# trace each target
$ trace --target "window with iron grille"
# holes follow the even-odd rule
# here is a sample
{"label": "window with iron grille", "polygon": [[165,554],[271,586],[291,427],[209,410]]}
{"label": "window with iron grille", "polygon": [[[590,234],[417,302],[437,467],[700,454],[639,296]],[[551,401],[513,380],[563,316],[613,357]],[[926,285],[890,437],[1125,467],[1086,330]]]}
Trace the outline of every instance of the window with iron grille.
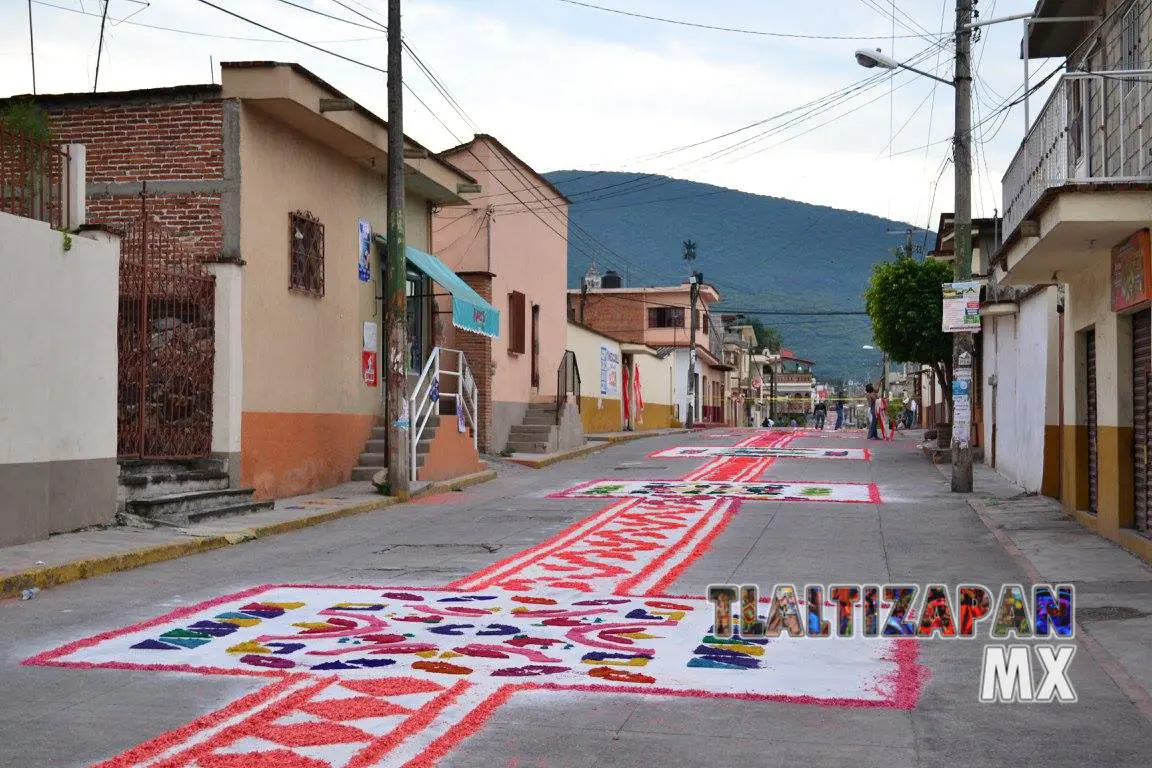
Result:
{"label": "window with iron grille", "polygon": [[324,296],[324,225],[308,211],[297,211],[290,214],[289,229],[290,251],[290,290],[318,297]]}
{"label": "window with iron grille", "polygon": [[683,308],[668,307],[660,307],[648,309],[648,328],[684,328],[684,312]]}

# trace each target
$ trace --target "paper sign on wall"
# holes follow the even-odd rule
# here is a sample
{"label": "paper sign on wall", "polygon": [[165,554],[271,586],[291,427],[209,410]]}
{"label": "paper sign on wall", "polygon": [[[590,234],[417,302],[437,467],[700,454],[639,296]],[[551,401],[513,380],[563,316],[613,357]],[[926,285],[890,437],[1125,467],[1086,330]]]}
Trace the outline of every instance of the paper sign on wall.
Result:
{"label": "paper sign on wall", "polygon": [[378,386],[378,368],[377,353],[373,351],[362,351],[362,375],[365,385],[372,387]]}
{"label": "paper sign on wall", "polygon": [[980,309],[980,289],[983,284],[979,281],[943,283],[943,302],[942,331],[949,333],[971,333],[981,331]]}
{"label": "paper sign on wall", "polygon": [[600,373],[600,397],[608,397],[619,396],[619,382],[620,356],[610,347],[602,345],[600,351],[601,368]]}
{"label": "paper sign on wall", "polygon": [[369,282],[370,276],[371,225],[368,221],[361,219],[358,222],[358,270],[359,280],[363,282]]}
{"label": "paper sign on wall", "polygon": [[363,332],[363,351],[369,351],[376,352],[378,349],[378,327],[376,323],[370,321],[364,323]]}

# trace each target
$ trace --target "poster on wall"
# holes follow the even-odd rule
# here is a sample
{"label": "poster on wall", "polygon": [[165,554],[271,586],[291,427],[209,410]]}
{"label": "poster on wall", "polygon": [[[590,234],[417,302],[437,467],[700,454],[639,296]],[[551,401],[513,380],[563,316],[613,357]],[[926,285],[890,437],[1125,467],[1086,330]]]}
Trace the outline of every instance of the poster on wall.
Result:
{"label": "poster on wall", "polygon": [[619,396],[619,383],[620,355],[610,347],[602,345],[600,349],[600,359],[601,363],[600,374],[600,397],[606,397]]}
{"label": "poster on wall", "polygon": [[378,325],[372,321],[365,321],[363,328],[363,341],[362,350],[376,352],[378,349]]}
{"label": "poster on wall", "polygon": [[957,375],[952,382],[953,404],[954,413],[953,424],[953,437],[956,442],[965,443],[970,442],[971,408],[971,372],[968,368],[968,377]]}
{"label": "poster on wall", "polygon": [[362,375],[365,385],[372,387],[378,386],[378,368],[377,353],[374,351],[362,351]]}
{"label": "poster on wall", "polygon": [[1134,234],[1111,250],[1111,277],[1112,309],[1117,313],[1152,298],[1152,259],[1150,255],[1149,230],[1142,230]]}
{"label": "poster on wall", "polygon": [[359,280],[362,282],[368,282],[370,278],[371,225],[368,221],[361,219],[358,222],[358,268]]}
{"label": "poster on wall", "polygon": [[978,281],[943,283],[943,307],[942,330],[947,333],[971,333],[981,331],[980,313],[980,290],[982,283]]}

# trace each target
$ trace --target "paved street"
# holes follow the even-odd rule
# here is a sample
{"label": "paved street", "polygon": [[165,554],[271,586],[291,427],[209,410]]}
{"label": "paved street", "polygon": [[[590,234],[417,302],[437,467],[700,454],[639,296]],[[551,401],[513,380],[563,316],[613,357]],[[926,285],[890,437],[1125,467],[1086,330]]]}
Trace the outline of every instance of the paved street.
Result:
{"label": "paved street", "polygon": [[979,704],[977,699],[981,654],[991,622],[982,624],[976,642],[840,638],[723,643],[711,634],[711,608],[701,597],[710,583],[805,584],[979,583],[989,587],[1034,581],[904,432],[889,444],[843,435],[722,429],[636,441],[536,471],[501,462],[497,481],[327,524],[49,590],[30,601],[0,603],[1,764],[6,766],[135,765],[306,767],[391,765],[604,766],[802,765],[811,766],[1147,766],[1152,758],[1150,723],[1093,655],[1081,646],[1068,674],[1080,699],[1069,705]]}

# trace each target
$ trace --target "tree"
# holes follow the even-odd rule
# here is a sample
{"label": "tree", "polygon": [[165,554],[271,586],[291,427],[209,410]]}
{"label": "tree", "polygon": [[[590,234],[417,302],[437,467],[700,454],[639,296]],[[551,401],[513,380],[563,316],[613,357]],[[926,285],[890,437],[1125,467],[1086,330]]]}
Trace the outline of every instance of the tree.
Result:
{"label": "tree", "polygon": [[778,330],[772,327],[765,326],[762,321],[756,318],[752,318],[748,321],[755,333],[758,347],[762,348],[766,347],[774,352],[778,352],[782,344],[781,336]]}
{"label": "tree", "polygon": [[937,374],[950,414],[952,406],[952,336],[942,331],[942,284],[952,281],[952,268],[947,263],[930,260],[918,261],[902,251],[895,251],[893,260],[875,264],[869,285],[864,294],[866,310],[871,320],[874,339],[880,348],[893,360],[927,365]]}

